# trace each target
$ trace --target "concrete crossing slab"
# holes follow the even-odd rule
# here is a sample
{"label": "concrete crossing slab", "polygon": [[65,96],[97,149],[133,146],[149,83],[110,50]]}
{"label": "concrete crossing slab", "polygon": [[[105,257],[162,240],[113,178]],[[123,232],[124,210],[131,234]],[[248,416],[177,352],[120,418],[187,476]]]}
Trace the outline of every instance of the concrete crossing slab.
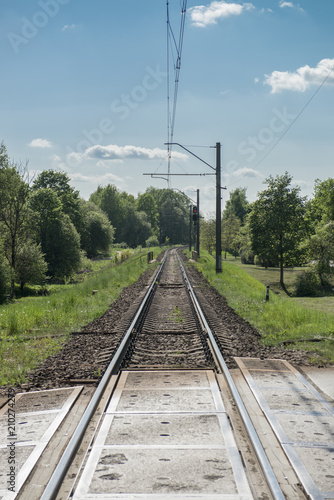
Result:
{"label": "concrete crossing slab", "polygon": [[107,411],[74,495],[73,499],[121,499],[140,498],[150,500],[180,498],[210,500],[218,499],[239,500],[249,500],[253,498],[213,372],[205,371],[159,372],[123,372]]}
{"label": "concrete crossing slab", "polygon": [[254,358],[235,358],[238,365],[263,412],[275,433],[306,492],[311,500],[321,500],[334,499],[334,407],[331,401],[324,398],[320,392],[300,373],[287,362],[282,360],[262,360]]}
{"label": "concrete crossing slab", "polygon": [[17,495],[48,443],[81,392],[82,386],[73,388],[57,389],[17,394],[11,401],[0,410],[0,500],[13,500]]}

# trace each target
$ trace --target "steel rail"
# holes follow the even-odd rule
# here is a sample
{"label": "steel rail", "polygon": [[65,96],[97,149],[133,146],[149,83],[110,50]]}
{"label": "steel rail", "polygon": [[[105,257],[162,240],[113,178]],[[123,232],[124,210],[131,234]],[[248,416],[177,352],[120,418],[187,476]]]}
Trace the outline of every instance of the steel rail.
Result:
{"label": "steel rail", "polygon": [[91,419],[99,403],[111,377],[114,373],[115,368],[123,356],[132,332],[149,298],[152,293],[157,281],[161,274],[167,258],[168,249],[158,271],[153,279],[151,284],[126,333],[121,343],[111,361],[81,419],[54,471],[43,493],[39,500],[54,500],[58,492],[62,482],[68,470],[77,451]]}
{"label": "steel rail", "polygon": [[203,312],[192,287],[182,262],[178,254],[177,255],[178,260],[190,293],[202,322],[206,330],[217,362],[224,375],[248,434],[261,467],[270,490],[275,500],[286,500],[286,498],[282,491],[269,461],[246,409],[236,386],[227,366],[212,332],[207,322]]}

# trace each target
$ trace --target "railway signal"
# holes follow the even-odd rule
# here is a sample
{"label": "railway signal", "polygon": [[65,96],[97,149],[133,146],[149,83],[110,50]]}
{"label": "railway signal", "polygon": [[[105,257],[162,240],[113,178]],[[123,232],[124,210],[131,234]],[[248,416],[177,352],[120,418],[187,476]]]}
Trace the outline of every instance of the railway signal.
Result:
{"label": "railway signal", "polygon": [[198,216],[198,210],[197,206],[193,206],[193,218],[194,224],[197,224]]}

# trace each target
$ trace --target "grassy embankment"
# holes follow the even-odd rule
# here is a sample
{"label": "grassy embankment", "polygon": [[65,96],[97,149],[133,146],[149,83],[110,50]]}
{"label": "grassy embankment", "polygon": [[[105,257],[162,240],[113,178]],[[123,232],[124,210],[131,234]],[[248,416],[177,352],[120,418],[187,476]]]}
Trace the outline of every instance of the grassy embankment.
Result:
{"label": "grassy embankment", "polygon": [[[82,327],[103,314],[113,301],[117,299],[123,288],[137,281],[139,277],[148,267],[146,256],[148,250],[143,250],[139,253],[134,251],[132,256],[119,265],[115,265],[114,261],[106,260],[95,261],[90,264],[91,270],[77,275],[80,282],[66,285],[49,285],[49,295],[40,297],[32,296],[26,296],[4,305],[0,305],[0,385],[15,384],[22,383],[26,374],[50,355],[60,349],[64,341],[68,338],[71,331],[78,331]],[[160,253],[161,249],[157,247],[152,249],[155,257]],[[117,260],[121,260],[119,251]],[[129,250],[121,250],[126,254]],[[93,294],[92,290],[99,290]]]}
{"label": "grassy embankment", "polygon": [[[215,259],[206,252],[201,252],[201,257],[195,265],[218,291],[222,295],[226,298],[229,305],[261,333],[264,343],[270,345],[277,345],[285,341],[292,342],[289,346],[315,352],[314,362],[318,364],[319,358],[325,363],[334,363],[334,297],[297,298],[271,292],[269,302],[265,302],[266,285],[270,285],[271,289],[279,292],[279,270],[266,270],[252,266],[242,265],[239,260],[231,259],[222,262],[223,273],[218,275],[215,272]],[[294,280],[301,269],[289,270],[285,273],[287,285],[292,290]],[[315,339],[323,339],[316,342],[312,341]]]}

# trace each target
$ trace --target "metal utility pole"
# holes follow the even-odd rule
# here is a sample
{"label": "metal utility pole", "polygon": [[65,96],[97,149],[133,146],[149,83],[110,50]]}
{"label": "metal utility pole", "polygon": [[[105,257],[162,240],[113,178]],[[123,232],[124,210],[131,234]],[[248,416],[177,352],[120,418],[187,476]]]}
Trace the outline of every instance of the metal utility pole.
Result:
{"label": "metal utility pole", "polygon": [[191,253],[192,245],[192,240],[191,242],[192,234],[192,205],[190,205],[189,208],[190,208],[190,212],[189,227],[189,250]]}
{"label": "metal utility pole", "polygon": [[198,258],[200,255],[200,226],[199,228],[200,222],[200,213],[199,202],[200,204],[199,195],[199,189],[197,189],[197,246],[196,251],[197,249]]}
{"label": "metal utility pole", "polygon": [[[222,273],[221,238],[221,189],[227,189],[221,186],[221,143],[217,142],[215,147],[216,149],[216,168],[213,167],[208,163],[185,147],[179,143],[165,143],[168,145],[176,145],[180,147],[215,171],[215,174],[172,174],[168,172],[167,174],[161,174],[158,176],[164,175],[168,176],[175,175],[216,175],[216,273]],[[155,173],[145,173],[142,175],[149,175],[153,178],[154,176],[158,177]],[[199,241],[199,232],[195,232],[198,236],[198,243]],[[196,229],[199,231],[199,228]],[[199,253],[199,246],[198,251]],[[199,199],[198,202],[199,205]]]}
{"label": "metal utility pole", "polygon": [[222,271],[221,241],[221,145],[219,141],[216,144],[216,273],[221,273]]}

